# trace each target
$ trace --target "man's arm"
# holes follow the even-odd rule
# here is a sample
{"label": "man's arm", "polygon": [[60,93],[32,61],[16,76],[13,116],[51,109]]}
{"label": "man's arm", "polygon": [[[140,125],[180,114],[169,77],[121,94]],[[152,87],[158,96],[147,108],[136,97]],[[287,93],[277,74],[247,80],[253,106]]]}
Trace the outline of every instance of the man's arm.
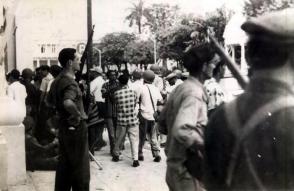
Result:
{"label": "man's arm", "polygon": [[176,140],[181,143],[187,148],[188,148],[195,144],[201,146],[203,145],[203,139],[201,135],[196,129],[198,127],[196,127],[198,119],[197,119],[199,112],[201,106],[202,108],[202,102],[197,97],[191,96],[186,96],[182,102],[178,111],[178,113],[176,116],[174,124],[172,128],[172,133]]}

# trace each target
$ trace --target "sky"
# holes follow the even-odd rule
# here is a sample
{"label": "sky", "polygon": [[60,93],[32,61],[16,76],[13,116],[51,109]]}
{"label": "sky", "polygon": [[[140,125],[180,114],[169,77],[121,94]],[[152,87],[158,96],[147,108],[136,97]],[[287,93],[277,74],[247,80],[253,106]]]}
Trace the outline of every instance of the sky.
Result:
{"label": "sky", "polygon": [[[133,5],[131,4],[139,1],[137,0],[93,0],[92,7],[93,11],[93,22],[96,26],[96,28],[94,36],[94,40],[98,40],[108,33],[114,32],[125,31],[131,32],[135,30],[129,27],[128,26],[128,22],[125,21],[125,18],[128,13],[129,9],[127,9]],[[146,6],[150,5],[154,3],[168,3],[172,5],[179,5],[181,13],[192,13],[198,15],[203,15],[207,12],[213,11],[217,8],[225,4],[227,8],[237,11],[241,11],[244,0],[145,0],[145,4]]]}

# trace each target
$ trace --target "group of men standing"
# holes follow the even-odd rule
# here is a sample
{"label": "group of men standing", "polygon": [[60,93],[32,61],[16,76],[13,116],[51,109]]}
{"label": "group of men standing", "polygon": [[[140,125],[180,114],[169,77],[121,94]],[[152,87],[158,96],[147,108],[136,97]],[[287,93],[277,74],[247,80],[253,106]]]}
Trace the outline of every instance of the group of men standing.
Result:
{"label": "group of men standing", "polygon": [[[129,136],[134,167],[139,166],[139,160],[144,161],[143,148],[146,137],[151,145],[152,154],[156,163],[161,161],[158,144],[157,129],[162,133],[167,135],[165,150],[167,161],[166,181],[170,191],[221,190],[291,190],[294,186],[293,178],[294,174],[293,145],[294,147],[293,120],[294,94],[293,90],[294,78],[294,59],[293,55],[294,45],[294,9],[287,9],[248,20],[242,25],[242,29],[249,34],[247,59],[251,72],[250,81],[243,94],[233,101],[216,108],[212,105],[219,106],[223,94],[215,83],[219,77],[214,74],[215,80],[211,80],[211,67],[216,68],[215,61],[217,56],[209,44],[198,45],[187,50],[183,58],[183,64],[190,74],[188,79],[174,87],[160,113],[157,117],[158,106],[163,104],[162,92],[156,85],[159,80],[155,72],[147,70],[142,73],[138,71],[133,72],[134,82],[130,83],[130,75],[126,72],[120,75],[117,81],[115,71],[108,71],[108,82],[104,83],[100,80],[98,89],[90,86],[91,91],[100,95],[94,98],[100,108],[105,108],[104,118],[107,124],[111,148],[112,160],[116,162],[120,160],[120,155],[125,136]],[[62,67],[62,71],[54,80],[46,97],[49,104],[54,105],[59,115],[58,125],[59,133],[59,151],[60,155],[56,173],[55,191],[80,190],[89,190],[90,176],[87,119],[83,102],[83,95],[75,78],[75,74],[80,68],[80,59],[75,49],[65,48],[59,54],[58,60]],[[204,83],[207,78],[207,73],[211,81]],[[211,102],[209,96],[216,98]],[[12,73],[10,77],[17,75]],[[11,95],[9,88],[7,93]],[[19,87],[18,83],[13,85]]]}

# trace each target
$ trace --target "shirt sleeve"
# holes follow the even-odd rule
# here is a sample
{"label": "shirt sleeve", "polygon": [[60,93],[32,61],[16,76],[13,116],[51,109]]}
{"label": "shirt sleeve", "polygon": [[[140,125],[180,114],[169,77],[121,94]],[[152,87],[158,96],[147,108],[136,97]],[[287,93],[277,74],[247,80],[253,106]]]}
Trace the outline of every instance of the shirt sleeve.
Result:
{"label": "shirt sleeve", "polygon": [[176,116],[174,124],[172,128],[172,133],[176,140],[183,144],[187,148],[194,144],[197,141],[203,141],[202,138],[196,129],[198,115],[199,115],[202,103],[197,97],[193,96],[187,96],[183,98],[183,99],[178,110],[178,114]]}
{"label": "shirt sleeve", "polygon": [[64,95],[63,100],[65,100],[69,99],[74,101],[78,95],[77,86],[76,86],[73,84],[72,84],[68,86],[64,89]]}

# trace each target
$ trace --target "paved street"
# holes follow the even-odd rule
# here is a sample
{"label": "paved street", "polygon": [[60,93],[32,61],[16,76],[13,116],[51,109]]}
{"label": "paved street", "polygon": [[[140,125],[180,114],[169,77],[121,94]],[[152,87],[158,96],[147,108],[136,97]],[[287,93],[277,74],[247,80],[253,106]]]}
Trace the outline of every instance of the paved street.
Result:
{"label": "paved street", "polygon": [[[100,170],[94,162],[91,162],[91,191],[167,191],[168,189],[165,183],[165,174],[166,166],[165,157],[162,149],[161,153],[163,160],[159,163],[153,162],[149,144],[145,146],[145,161],[141,162],[139,167],[135,168],[131,166],[132,162],[129,143],[127,139],[126,144],[126,149],[123,153],[123,160],[118,162],[112,162],[109,152],[109,146],[103,147],[101,151],[95,152],[95,157],[103,166],[103,170]],[[54,180],[55,172],[49,171],[36,171],[34,172],[27,172],[27,184],[16,186],[9,188],[9,191],[54,191]],[[105,139],[106,141],[106,134],[104,134]]]}

